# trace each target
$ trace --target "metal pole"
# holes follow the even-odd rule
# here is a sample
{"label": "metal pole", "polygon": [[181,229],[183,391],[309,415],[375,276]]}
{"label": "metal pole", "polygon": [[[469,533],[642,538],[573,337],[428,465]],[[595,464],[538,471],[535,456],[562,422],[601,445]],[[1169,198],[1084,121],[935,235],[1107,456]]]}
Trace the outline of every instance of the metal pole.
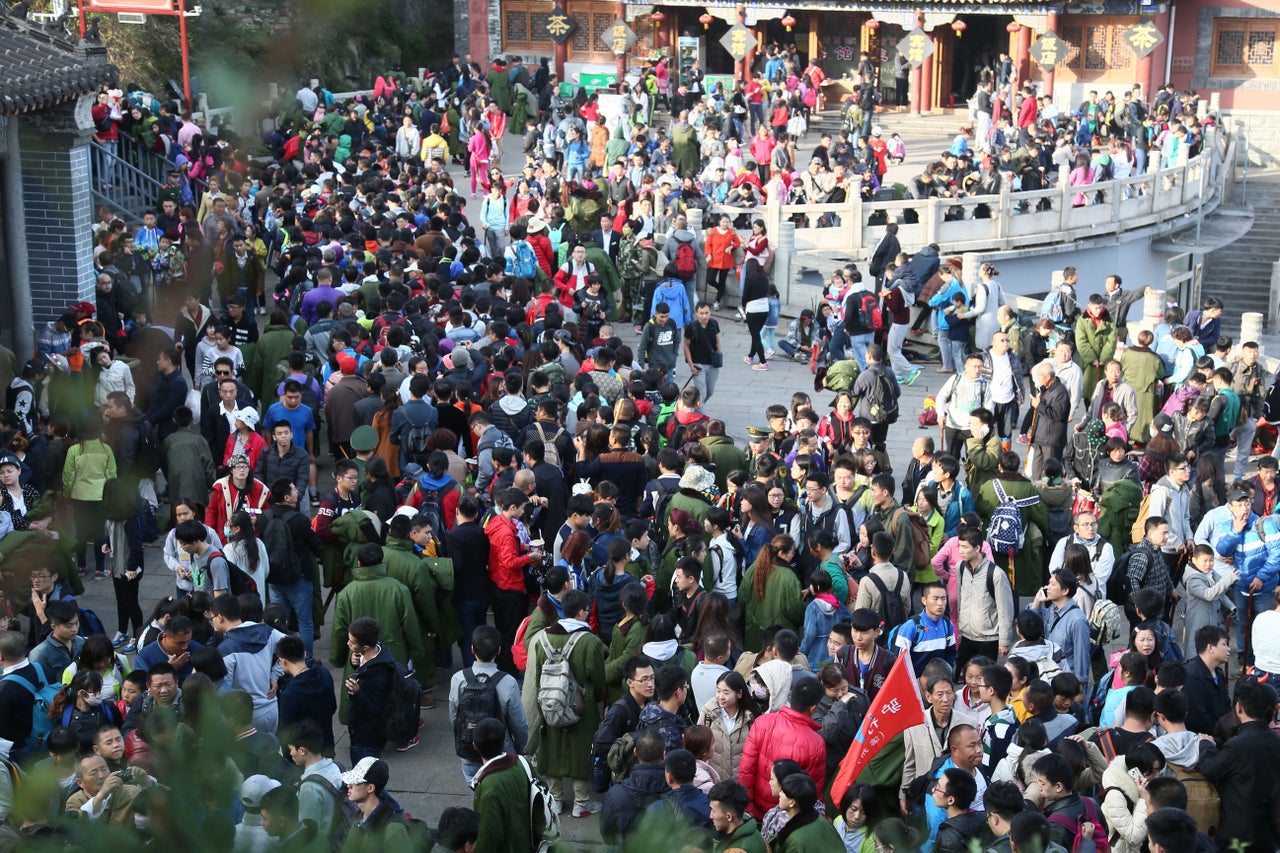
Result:
{"label": "metal pole", "polygon": [[1249,164],[1249,136],[1250,122],[1246,120],[1243,131],[1244,141],[1243,148],[1244,160],[1241,183],[1241,204],[1247,204],[1247,188]]}
{"label": "metal pole", "polygon": [[184,100],[188,110],[192,109],[192,101],[190,87],[189,53],[187,35],[185,0],[177,0],[177,8],[179,20],[180,38],[180,44],[182,63]]}

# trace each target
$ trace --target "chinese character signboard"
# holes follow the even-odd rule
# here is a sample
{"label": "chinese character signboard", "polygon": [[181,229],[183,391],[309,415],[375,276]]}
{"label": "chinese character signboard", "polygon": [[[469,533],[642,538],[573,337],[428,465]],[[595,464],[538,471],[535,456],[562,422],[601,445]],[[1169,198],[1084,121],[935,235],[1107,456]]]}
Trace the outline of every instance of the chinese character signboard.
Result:
{"label": "chinese character signboard", "polygon": [[1133,51],[1137,59],[1141,60],[1147,56],[1165,41],[1165,37],[1148,17],[1143,17],[1125,31],[1125,40]]}
{"label": "chinese character signboard", "polygon": [[1031,56],[1044,71],[1052,71],[1057,65],[1065,63],[1072,46],[1050,30],[1043,33],[1029,51]]}
{"label": "chinese character signboard", "polygon": [[917,27],[909,32],[898,42],[897,47],[898,52],[907,59],[913,68],[918,68],[933,54],[935,46],[933,41],[923,29]]}
{"label": "chinese character signboard", "polygon": [[749,49],[755,46],[755,40],[750,30],[741,23],[737,23],[726,32],[720,39],[720,43],[735,61],[743,61]]}
{"label": "chinese character signboard", "polygon": [[615,56],[622,56],[630,49],[637,39],[636,35],[624,19],[618,17],[601,35],[601,41]]}
{"label": "chinese character signboard", "polygon": [[563,7],[557,3],[546,18],[545,28],[548,35],[553,42],[558,45],[568,43],[577,27],[577,23],[566,11]]}

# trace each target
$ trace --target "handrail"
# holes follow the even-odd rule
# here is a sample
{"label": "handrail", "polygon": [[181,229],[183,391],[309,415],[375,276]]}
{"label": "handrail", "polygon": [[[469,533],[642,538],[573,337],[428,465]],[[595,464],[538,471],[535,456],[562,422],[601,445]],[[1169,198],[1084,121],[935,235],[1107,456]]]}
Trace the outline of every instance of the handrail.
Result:
{"label": "handrail", "polygon": [[128,213],[131,219],[140,219],[139,212],[153,206],[164,183],[124,158],[113,154],[95,140],[89,145],[92,185],[95,201],[109,205],[115,210]]}

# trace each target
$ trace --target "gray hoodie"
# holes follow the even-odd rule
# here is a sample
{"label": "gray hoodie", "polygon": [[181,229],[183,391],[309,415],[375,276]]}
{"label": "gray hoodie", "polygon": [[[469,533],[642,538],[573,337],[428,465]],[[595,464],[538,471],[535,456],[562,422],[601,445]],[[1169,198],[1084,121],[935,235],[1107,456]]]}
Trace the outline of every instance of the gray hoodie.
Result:
{"label": "gray hoodie", "polygon": [[1167,733],[1156,738],[1153,742],[1165,758],[1167,763],[1175,764],[1187,770],[1195,770],[1199,757],[1199,745],[1200,739],[1197,733],[1189,731]]}
{"label": "gray hoodie", "polygon": [[[276,644],[286,635],[267,624],[244,622],[227,632],[217,647],[229,672],[225,681],[235,689],[246,691],[254,700],[254,725],[274,734],[276,714],[275,698],[270,698],[273,676],[273,660]],[[268,720],[273,721],[266,725],[259,724]]]}

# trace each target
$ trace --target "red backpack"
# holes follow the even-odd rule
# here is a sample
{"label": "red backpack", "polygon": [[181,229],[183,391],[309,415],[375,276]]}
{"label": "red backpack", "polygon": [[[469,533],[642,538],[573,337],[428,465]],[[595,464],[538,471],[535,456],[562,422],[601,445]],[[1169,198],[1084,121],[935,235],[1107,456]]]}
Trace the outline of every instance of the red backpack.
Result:
{"label": "red backpack", "polygon": [[1065,828],[1072,834],[1071,853],[1076,853],[1081,850],[1082,842],[1080,831],[1082,823],[1086,821],[1093,823],[1092,841],[1094,853],[1110,853],[1111,845],[1106,826],[1096,803],[1091,797],[1081,795],[1083,810],[1079,818],[1063,812],[1057,812],[1048,818],[1049,822]]}
{"label": "red backpack", "polygon": [[865,292],[861,297],[859,303],[859,309],[863,326],[872,331],[878,331],[884,328],[883,315],[879,296],[870,292]]}
{"label": "red backpack", "polygon": [[677,275],[684,280],[696,276],[696,256],[691,242],[680,242],[676,250],[675,263]]}

